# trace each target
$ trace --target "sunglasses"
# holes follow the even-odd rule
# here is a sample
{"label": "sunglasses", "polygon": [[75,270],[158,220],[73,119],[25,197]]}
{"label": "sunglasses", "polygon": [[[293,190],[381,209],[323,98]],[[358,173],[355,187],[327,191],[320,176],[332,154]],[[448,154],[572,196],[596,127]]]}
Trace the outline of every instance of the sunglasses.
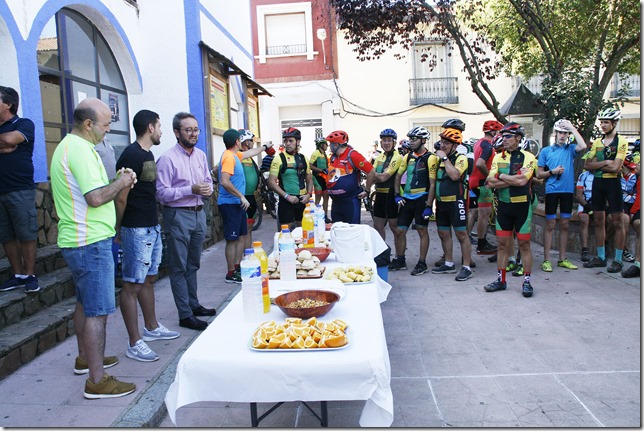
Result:
{"label": "sunglasses", "polygon": [[515,135],[513,134],[503,134],[502,137],[504,139],[510,139],[515,137]]}

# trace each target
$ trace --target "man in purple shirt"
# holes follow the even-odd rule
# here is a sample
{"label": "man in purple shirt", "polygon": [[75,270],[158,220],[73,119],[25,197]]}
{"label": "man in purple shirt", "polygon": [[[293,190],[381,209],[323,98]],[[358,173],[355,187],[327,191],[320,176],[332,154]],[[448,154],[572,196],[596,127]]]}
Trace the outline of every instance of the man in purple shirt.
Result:
{"label": "man in purple shirt", "polygon": [[212,180],[209,172],[206,154],[196,147],[200,131],[196,118],[191,113],[181,112],[174,116],[172,126],[178,143],[162,155],[157,162],[158,177],[156,198],[163,206],[163,220],[167,243],[167,250],[171,287],[178,312],[180,326],[196,330],[205,330],[208,323],[194,316],[214,316],[217,310],[203,307],[199,302],[197,295],[197,271],[200,267],[200,257],[206,233],[206,215],[203,209],[203,198],[212,195]]}

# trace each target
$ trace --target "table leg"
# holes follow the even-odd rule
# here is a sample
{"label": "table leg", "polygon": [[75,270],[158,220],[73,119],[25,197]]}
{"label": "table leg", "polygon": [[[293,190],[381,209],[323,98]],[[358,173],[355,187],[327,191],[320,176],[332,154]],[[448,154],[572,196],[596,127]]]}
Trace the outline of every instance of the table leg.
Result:
{"label": "table leg", "polygon": [[250,403],[251,422],[251,426],[254,427],[258,427],[259,422],[257,416],[257,403]]}

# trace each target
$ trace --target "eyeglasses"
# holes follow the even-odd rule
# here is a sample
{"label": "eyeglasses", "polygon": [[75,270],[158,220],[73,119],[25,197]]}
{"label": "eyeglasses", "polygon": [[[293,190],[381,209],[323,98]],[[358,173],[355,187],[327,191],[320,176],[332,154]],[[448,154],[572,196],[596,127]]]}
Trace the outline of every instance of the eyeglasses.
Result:
{"label": "eyeglasses", "polygon": [[201,131],[201,129],[197,128],[187,128],[185,129],[179,129],[189,134],[199,134]]}
{"label": "eyeglasses", "polygon": [[515,135],[511,134],[503,134],[502,137],[504,139],[510,139],[515,137]]}

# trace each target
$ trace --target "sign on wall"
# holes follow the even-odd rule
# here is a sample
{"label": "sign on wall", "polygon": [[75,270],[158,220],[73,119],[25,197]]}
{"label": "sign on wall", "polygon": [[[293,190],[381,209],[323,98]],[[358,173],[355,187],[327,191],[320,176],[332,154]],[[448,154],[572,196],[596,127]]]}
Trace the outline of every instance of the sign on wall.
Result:
{"label": "sign on wall", "polygon": [[214,70],[215,69],[210,68],[210,75],[209,79],[210,83],[211,125],[214,133],[224,134],[222,133],[229,128],[229,107],[228,84],[224,77]]}
{"label": "sign on wall", "polygon": [[258,98],[251,93],[252,92],[247,92],[248,118],[248,127],[251,132],[260,140],[260,136],[259,115],[259,107]]}

